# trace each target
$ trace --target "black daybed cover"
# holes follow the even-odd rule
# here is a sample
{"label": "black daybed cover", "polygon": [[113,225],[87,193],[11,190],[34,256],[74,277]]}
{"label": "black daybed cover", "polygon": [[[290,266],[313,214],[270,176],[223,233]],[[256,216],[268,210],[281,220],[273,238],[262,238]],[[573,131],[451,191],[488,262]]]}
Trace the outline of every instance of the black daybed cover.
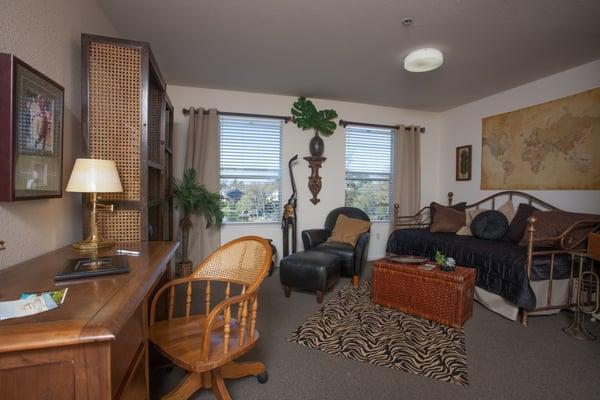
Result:
{"label": "black daybed cover", "polygon": [[[389,253],[405,255],[419,255],[433,260],[437,250],[455,259],[458,265],[477,269],[477,275],[476,286],[501,296],[510,302],[528,311],[534,310],[536,306],[535,296],[529,284],[527,273],[527,248],[513,242],[484,240],[469,236],[462,236],[450,233],[431,232],[427,229],[398,229],[391,234],[388,240],[387,249]],[[532,280],[544,280],[549,279],[550,256],[534,256],[533,261]],[[554,279],[569,278],[570,262],[568,256],[556,256]]]}

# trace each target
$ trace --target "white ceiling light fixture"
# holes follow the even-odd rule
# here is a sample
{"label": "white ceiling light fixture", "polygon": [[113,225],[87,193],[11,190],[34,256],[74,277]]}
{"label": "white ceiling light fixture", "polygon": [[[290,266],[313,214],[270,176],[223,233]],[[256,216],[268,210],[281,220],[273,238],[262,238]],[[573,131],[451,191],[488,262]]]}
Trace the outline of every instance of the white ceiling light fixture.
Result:
{"label": "white ceiling light fixture", "polygon": [[419,49],[412,52],[404,58],[404,68],[410,72],[425,72],[433,70],[440,67],[443,63],[443,53],[435,48],[422,48],[424,49]]}

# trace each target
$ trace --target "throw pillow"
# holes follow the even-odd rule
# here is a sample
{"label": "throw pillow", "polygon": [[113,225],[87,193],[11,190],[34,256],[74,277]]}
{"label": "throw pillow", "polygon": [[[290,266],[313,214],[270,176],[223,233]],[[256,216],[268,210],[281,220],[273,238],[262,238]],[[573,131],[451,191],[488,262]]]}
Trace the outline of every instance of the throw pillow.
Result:
{"label": "throw pillow", "polygon": [[470,228],[470,226],[474,218],[479,214],[488,210],[482,209],[475,209],[467,211],[466,212],[466,224],[457,232],[457,235],[468,236],[473,236],[473,234]]}
{"label": "throw pillow", "polygon": [[508,239],[514,242],[520,242],[524,235],[527,224],[527,220],[531,215],[537,208],[525,203],[520,203],[516,213],[510,224],[507,236]]}
{"label": "throw pillow", "polygon": [[464,212],[466,208],[466,202],[461,202],[449,207],[443,205],[436,202],[431,202],[430,205],[429,209],[430,213],[430,225],[433,223],[435,215],[436,210],[436,206],[447,207],[445,208],[450,208]]}
{"label": "throw pillow", "polygon": [[[474,236],[470,228],[472,222],[475,217],[481,213],[489,210],[485,209],[474,209],[472,210],[466,211],[466,222],[465,226],[460,229],[457,233],[457,235],[470,236]],[[511,201],[507,200],[498,210],[500,212],[505,215],[509,223],[509,225],[515,214],[514,207]]]}
{"label": "throw pillow", "polygon": [[509,229],[509,225],[507,217],[499,211],[495,210],[486,210],[475,217],[470,226],[474,236],[480,239],[493,240],[498,240],[502,239]]}
{"label": "throw pillow", "polygon": [[[535,232],[535,238],[549,238],[547,240],[535,242],[535,247],[561,247],[560,240],[554,239],[560,235],[578,221],[595,221],[578,224],[570,233],[574,243],[581,241],[600,223],[600,215],[576,213],[561,211],[546,211],[536,210],[530,215],[536,218],[536,223],[534,224]],[[524,246],[528,245],[528,235],[524,234],[518,245]]]}
{"label": "throw pillow", "polygon": [[465,224],[465,214],[464,210],[458,210],[452,207],[443,206],[437,203],[432,203],[431,208],[433,211],[433,216],[432,223],[430,227],[430,232],[442,232],[455,233]]}
{"label": "throw pillow", "polygon": [[331,242],[347,243],[353,246],[355,246],[358,239],[361,234],[370,230],[371,222],[348,217],[340,213],[337,218],[331,237],[326,241]]}
{"label": "throw pillow", "polygon": [[509,224],[511,223],[514,218],[515,214],[515,211],[514,206],[511,200],[509,199],[500,207],[497,210],[506,216],[507,219]]}

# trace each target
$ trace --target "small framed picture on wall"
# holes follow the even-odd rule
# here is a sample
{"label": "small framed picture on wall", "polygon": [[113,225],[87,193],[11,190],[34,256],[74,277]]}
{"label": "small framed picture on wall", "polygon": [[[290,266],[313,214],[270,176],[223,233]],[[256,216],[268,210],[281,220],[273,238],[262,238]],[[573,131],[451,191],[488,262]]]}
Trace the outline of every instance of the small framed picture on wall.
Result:
{"label": "small framed picture on wall", "polygon": [[467,145],[465,146],[461,146],[456,148],[456,181],[467,181],[471,180],[472,166],[472,145]]}

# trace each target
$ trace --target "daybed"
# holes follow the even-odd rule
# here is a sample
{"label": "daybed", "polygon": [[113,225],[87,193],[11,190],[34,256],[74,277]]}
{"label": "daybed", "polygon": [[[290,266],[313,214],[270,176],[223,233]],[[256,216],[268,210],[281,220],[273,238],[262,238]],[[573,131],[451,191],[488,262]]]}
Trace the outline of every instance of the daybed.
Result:
{"label": "daybed", "polygon": [[[477,269],[476,292],[476,299],[485,306],[513,320],[517,320],[520,311],[521,321],[526,326],[529,313],[545,313],[573,306],[571,293],[574,284],[573,265],[569,251],[583,245],[585,240],[572,234],[582,223],[586,223],[589,231],[598,231],[600,227],[600,217],[578,222],[566,229],[558,236],[550,238],[536,238],[536,219],[529,217],[525,233],[524,246],[514,242],[503,240],[485,240],[470,236],[460,236],[454,233],[430,232],[429,226],[431,222],[430,207],[425,207],[413,216],[398,216],[398,205],[394,205],[394,228],[388,240],[387,253],[417,255],[433,259],[437,249],[456,260],[457,264]],[[556,207],[523,192],[505,191],[494,194],[474,204],[465,205],[465,210],[482,208],[493,209],[509,199],[516,207],[522,201],[543,211],[561,211]],[[551,240],[557,245],[551,248],[540,248],[536,245]],[[448,203],[452,206],[453,193],[448,193]]]}

